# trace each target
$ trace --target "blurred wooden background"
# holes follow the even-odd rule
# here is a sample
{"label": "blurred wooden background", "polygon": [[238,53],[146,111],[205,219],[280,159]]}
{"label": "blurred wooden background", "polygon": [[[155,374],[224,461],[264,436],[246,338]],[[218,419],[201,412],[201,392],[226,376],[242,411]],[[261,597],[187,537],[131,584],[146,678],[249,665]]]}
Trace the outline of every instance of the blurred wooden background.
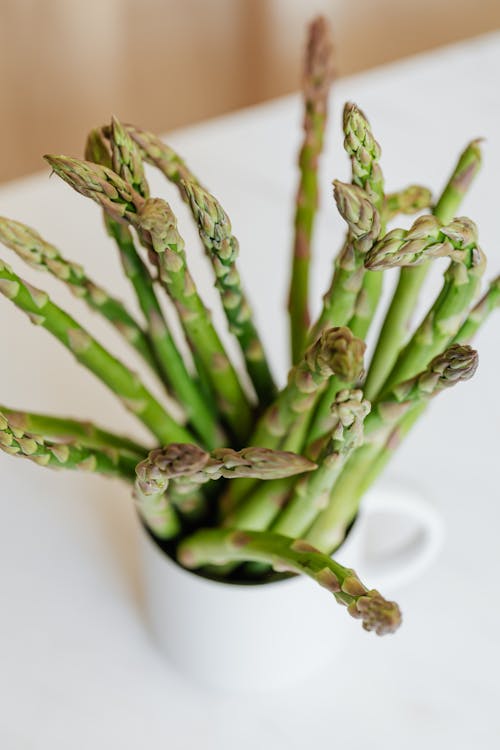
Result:
{"label": "blurred wooden background", "polygon": [[0,182],[42,168],[41,154],[48,151],[80,154],[86,131],[109,118],[110,112],[160,132],[291,91],[298,87],[305,23],[319,10],[332,18],[336,37],[339,74],[347,74],[423,50],[500,27],[500,0],[421,0],[414,2],[391,0],[0,0],[0,89],[2,93],[2,115],[0,119]]}

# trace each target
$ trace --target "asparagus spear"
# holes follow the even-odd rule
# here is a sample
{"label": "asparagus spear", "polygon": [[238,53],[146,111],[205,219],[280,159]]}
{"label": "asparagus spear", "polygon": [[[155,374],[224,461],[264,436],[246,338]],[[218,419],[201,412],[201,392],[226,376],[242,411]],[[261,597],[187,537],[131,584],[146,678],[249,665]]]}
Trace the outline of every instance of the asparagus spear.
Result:
{"label": "asparagus spear", "polygon": [[318,512],[328,504],[330,492],[342,468],[355,449],[363,443],[363,423],[370,410],[370,403],[363,398],[362,390],[345,390],[339,392],[331,409],[333,425],[331,434],[326,445],[318,457],[319,468],[308,477],[304,477],[296,483],[292,497],[273,525],[273,530],[278,533],[294,537],[303,535],[310,526]]}
{"label": "asparagus spear", "polygon": [[251,310],[241,285],[241,281],[236,262],[239,251],[239,244],[232,232],[230,220],[222,207],[212,195],[195,183],[183,183],[193,214],[197,221],[202,242],[211,261],[216,275],[216,285],[219,291],[231,332],[236,336],[245,360],[247,370],[260,402],[263,406],[267,406],[275,395],[276,389],[259,336],[253,320]]}
{"label": "asparagus spear", "polygon": [[453,342],[463,344],[469,343],[481,326],[489,316],[493,310],[500,306],[500,276],[496,276],[490,283],[487,291],[471,311],[456,335]]}
{"label": "asparagus spear", "polygon": [[[172,444],[151,451],[146,459],[137,466],[137,478],[135,495],[143,518],[153,531],[163,537],[170,536],[171,528],[171,516],[167,509],[171,499],[166,495],[171,481],[178,502],[184,505],[191,494],[196,494],[200,486],[211,480],[217,480],[221,478],[232,479],[240,477],[250,477],[263,480],[292,476],[315,468],[315,464],[307,459],[290,452],[274,451],[265,448],[251,447],[238,451],[227,448],[220,448],[209,453],[194,445],[186,444]],[[162,525],[164,521],[169,522],[164,529]]]}
{"label": "asparagus spear", "polygon": [[303,127],[304,137],[299,156],[300,179],[297,193],[294,225],[295,229],[292,268],[288,305],[293,363],[299,362],[305,348],[310,321],[309,317],[308,300],[309,272],[313,229],[318,200],[318,162],[322,149],[327,116],[328,93],[333,79],[333,47],[330,28],[325,18],[317,17],[310,26],[306,53],[303,88],[305,111]]}
{"label": "asparagus spear", "polygon": [[369,590],[361,583],[354,570],[344,567],[302,540],[296,540],[271,532],[240,531],[221,529],[201,529],[180,543],[177,554],[180,563],[188,568],[196,568],[210,563],[219,565],[230,562],[255,561],[272,565],[276,571],[307,575],[335,596],[338,602],[346,606],[350,615],[362,620],[363,628],[368,631],[374,630],[379,636],[394,632],[401,624],[401,613],[396,603],[387,601],[376,590]]}
{"label": "asparagus spear", "polygon": [[32,322],[43,327],[59,340],[75,357],[82,364],[92,372],[119,397],[125,407],[144,423],[161,442],[181,441],[189,443],[192,439],[191,434],[183,427],[178,424],[142,384],[137,376],[99,344],[94,338],[67,313],[52,302],[46,293],[33,287],[19,277],[4,263],[0,260],[0,292],[28,315]]}
{"label": "asparagus spear", "polygon": [[[384,321],[367,375],[365,386],[365,396],[371,400],[378,394],[387,376],[394,365],[406,337],[412,315],[422,286],[430,267],[425,265],[417,268],[401,268],[398,283]],[[458,210],[464,197],[481,166],[481,153],[478,139],[470,143],[461,155],[456,166],[433,211],[436,218],[444,224],[449,223]]]}
{"label": "asparagus spear", "polygon": [[[163,363],[164,375],[186,412],[191,423],[206,445],[211,448],[220,443],[223,435],[217,424],[214,411],[208,403],[197,382],[191,377],[170,333],[154,291],[152,281],[147,269],[133,247],[132,269],[136,271],[138,265],[143,267],[137,275],[141,284],[140,294],[144,297],[144,276],[146,275],[146,291],[143,308],[147,319],[151,321],[150,332],[152,340],[157,343],[159,360]],[[117,119],[113,118],[109,131],[113,169],[144,198],[149,198],[149,187],[145,178],[141,156],[138,148],[126,129]],[[116,234],[122,229],[122,225],[117,225]]]}
{"label": "asparagus spear", "polygon": [[175,184],[179,187],[182,197],[185,198],[185,194],[183,188],[183,182],[194,183],[199,184],[197,179],[182,159],[171,147],[166,144],[157,136],[150,132],[141,129],[133,125],[127,124],[125,128],[138,147],[143,160],[159,169],[167,179]]}
{"label": "asparagus spear", "polygon": [[[352,174],[352,182],[365,192],[374,210],[378,212],[380,219],[380,233],[384,232],[385,215],[383,211],[384,205],[384,181],[379,162],[381,152],[380,147],[373,135],[369,122],[363,113],[355,104],[346,103],[343,114],[344,146],[351,160]],[[377,272],[366,274],[359,266],[354,276],[356,295],[355,300],[349,299],[351,318],[346,322],[353,334],[361,339],[365,339],[376,310],[382,290],[382,274]],[[314,440],[323,435],[322,424],[328,423],[330,407],[339,389],[355,386],[354,382],[342,382],[336,378],[332,378],[317,404],[308,440]],[[335,293],[335,284],[331,291]]]}
{"label": "asparagus spear", "polygon": [[458,382],[467,380],[472,377],[477,368],[477,353],[468,346],[452,345],[442,354],[435,357],[426,369],[417,375],[393,387],[381,401],[374,405],[371,412],[365,420],[364,431],[364,444],[350,458],[332,490],[328,506],[321,511],[307,533],[307,538],[325,552],[331,552],[342,542],[347,528],[356,515],[366,472],[400,420],[415,407],[423,404],[438,393]]}
{"label": "asparagus spear", "polygon": [[15,410],[1,404],[0,410],[7,419],[12,427],[28,433],[39,435],[48,438],[60,440],[73,440],[86,447],[93,448],[114,448],[123,452],[129,453],[135,457],[138,463],[148,451],[146,447],[139,444],[127,437],[110,432],[99,427],[89,421],[81,421],[70,418]]}
{"label": "asparagus spear", "polygon": [[477,228],[471,220],[461,219],[462,227],[453,240],[461,248],[454,257],[444,276],[444,283],[441,291],[436,300],[410,340],[400,353],[382,389],[382,396],[398,382],[413,376],[454,339],[466,314],[469,305],[475,296],[485,267],[485,258],[477,243]]}
{"label": "asparagus spear", "polygon": [[135,191],[144,198],[148,198],[150,194],[149,187],[145,175],[141,155],[135,143],[128,132],[116,117],[112,117],[110,132],[110,140],[112,160],[112,170],[121,176],[124,181],[132,186]]}
{"label": "asparagus spear", "polygon": [[389,268],[407,266],[419,266],[433,258],[449,257],[456,261],[461,262],[469,247],[476,244],[477,232],[474,224],[468,219],[464,217],[458,217],[445,226],[434,216],[428,215],[419,217],[409,230],[399,229],[392,230],[373,246],[365,256],[365,266],[371,270],[385,270]]}
{"label": "asparagus spear", "polygon": [[348,235],[342,250],[335,260],[335,269],[331,285],[324,296],[322,311],[310,334],[311,341],[315,339],[325,327],[333,325],[347,325],[354,313],[356,301],[365,273],[363,264],[365,256],[379,236],[381,226],[379,214],[365,190],[355,185],[334,181],[334,196],[338,210],[348,225]]}
{"label": "asparagus spear", "polygon": [[432,194],[429,189],[420,185],[410,185],[399,191],[385,195],[382,212],[384,217],[385,223],[387,223],[396,216],[400,214],[412,215],[432,206]]}
{"label": "asparagus spear", "polygon": [[47,271],[67,284],[77,297],[82,299],[93,309],[100,313],[114,325],[119,332],[141,355],[156,370],[156,364],[152,355],[150,344],[144,332],[120,301],[114,298],[104,289],[91,280],[80,265],[64,258],[55,246],[47,242],[33,229],[21,223],[0,216],[0,242],[11,249],[27,263],[38,270]]}
{"label": "asparagus spear", "polygon": [[[385,442],[364,472],[357,493],[358,498],[362,497],[366,491],[378,477],[391,459],[397,449],[427,407],[427,401],[410,408],[397,423],[390,433]],[[474,336],[493,310],[500,306],[500,276],[491,281],[488,290],[471,311],[453,340],[453,344],[467,344]]]}
{"label": "asparagus spear", "polygon": [[[159,267],[160,276],[175,303],[188,338],[201,357],[210,373],[214,389],[218,389],[221,408],[237,435],[249,430],[250,411],[242,390],[210,320],[209,315],[199,296],[186,266],[182,240],[176,230],[175,219],[167,204],[159,199],[144,199],[109,168],[68,157],[46,156],[47,160],[57,174],[77,191],[98,203],[114,221],[128,223],[135,227],[150,245],[150,257]],[[174,244],[165,244],[168,239],[176,239]]]}
{"label": "asparagus spear", "polygon": [[242,441],[248,436],[251,426],[252,416],[248,401],[228,357],[211,321],[210,316],[197,292],[194,282],[187,268],[183,240],[178,232],[176,219],[168,204],[160,199],[149,199],[141,209],[138,222],[139,229],[149,235],[153,255],[159,271],[159,277],[175,304],[186,335],[192,346],[198,353],[218,400],[219,408],[238,440]]}
{"label": "asparagus spear", "polygon": [[119,477],[128,481],[133,481],[136,459],[133,455],[113,448],[92,448],[76,442],[58,442],[47,440],[40,436],[27,432],[23,429],[12,424],[5,414],[0,412],[0,449],[8,454],[29,459],[41,466],[53,468],[62,468],[86,471]]}
{"label": "asparagus spear", "polygon": [[[281,391],[276,400],[261,417],[251,439],[251,444],[275,448],[280,447],[287,434],[293,431],[296,420],[309,410],[320,387],[334,374],[352,381],[360,375],[363,366],[364,342],[352,336],[351,332],[345,327],[326,329],[318,339],[306,352],[303,360],[290,371],[287,386]],[[274,517],[278,508],[266,494],[245,497],[256,482],[244,481],[232,483],[229,493],[231,501],[228,505],[232,510],[225,520],[225,525],[259,529],[265,528]]]}
{"label": "asparagus spear", "polygon": [[314,399],[319,387],[333,375],[349,380],[354,380],[361,374],[363,367],[363,357],[366,346],[364,342],[354,337],[347,327],[333,327],[323,331],[316,341],[307,349],[302,360],[290,371],[287,385],[279,394],[274,404],[269,407],[258,423],[251,443],[274,447],[278,446],[299,415],[307,411]]}
{"label": "asparagus spear", "polygon": [[139,512],[144,522],[157,537],[167,539],[176,536],[181,528],[177,514],[167,493],[170,481],[175,477],[196,472],[204,466],[210,456],[207,452],[195,445],[174,443],[165,447],[154,450],[149,453],[147,458],[137,465],[134,497]]}
{"label": "asparagus spear", "polygon": [[[381,153],[380,146],[374,137],[369,123],[363,112],[354,104],[346,103],[344,110],[343,120],[345,137],[343,146],[351,158],[352,174],[352,182],[365,190],[376,209],[381,213],[384,206],[384,181],[379,162]],[[353,317],[349,322],[349,326],[354,333],[361,338],[365,338],[379,301],[382,289],[382,274],[364,275]],[[334,394],[328,393],[328,403],[330,403]],[[381,232],[385,229],[382,223]],[[381,219],[386,218],[381,214]]]}

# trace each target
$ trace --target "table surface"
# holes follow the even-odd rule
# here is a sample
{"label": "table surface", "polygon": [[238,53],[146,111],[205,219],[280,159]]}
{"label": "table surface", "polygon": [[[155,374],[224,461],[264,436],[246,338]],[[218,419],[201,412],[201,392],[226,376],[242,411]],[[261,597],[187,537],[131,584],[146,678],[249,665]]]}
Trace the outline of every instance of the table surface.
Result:
{"label": "table surface", "polygon": [[[388,473],[421,488],[435,500],[445,519],[448,538],[432,571],[397,594],[405,615],[404,627],[395,637],[379,640],[363,633],[333,667],[306,685],[271,696],[246,698],[210,693],[181,679],[158,658],[143,623],[133,506],[120,484],[94,477],[52,473],[1,455],[0,596],[0,743],[3,748],[86,749],[154,747],[240,749],[259,747],[296,748],[319,741],[347,748],[400,746],[406,749],[492,747],[499,734],[498,689],[500,608],[495,588],[499,567],[498,536],[500,500],[495,468],[499,446],[500,402],[497,395],[499,359],[497,318],[490,320],[477,339],[482,364],[474,381],[439,398],[401,449]],[[500,66],[500,35],[493,34],[338,82],[333,99],[326,157],[322,166],[323,205],[319,219],[313,287],[318,302],[343,230],[329,197],[331,178],[349,179],[349,166],[341,147],[340,120],[343,101],[354,100],[367,112],[383,149],[383,164],[389,190],[420,181],[438,191],[466,141],[484,135],[485,165],[462,211],[478,221],[482,246],[489,255],[489,275],[499,272],[498,177],[500,166],[500,100],[495,72]],[[286,339],[285,301],[291,218],[301,117],[298,99],[293,96],[171,134],[170,141],[225,204],[241,243],[241,268],[278,375],[284,379]],[[0,373],[1,401],[10,405],[87,417],[145,436],[116,401],[56,343],[4,300],[1,304],[4,367]],[[108,239],[103,236],[99,211],[46,172],[1,188],[0,212],[31,224],[120,296],[131,297]],[[119,356],[131,358],[118,338],[51,279],[25,269],[15,258],[12,265],[35,284],[41,284],[111,346]],[[216,307],[211,278],[183,206],[178,213],[199,285],[208,289],[207,298]],[[152,173],[152,189],[176,201],[173,191]],[[436,275],[423,296],[423,307],[439,282]]]}

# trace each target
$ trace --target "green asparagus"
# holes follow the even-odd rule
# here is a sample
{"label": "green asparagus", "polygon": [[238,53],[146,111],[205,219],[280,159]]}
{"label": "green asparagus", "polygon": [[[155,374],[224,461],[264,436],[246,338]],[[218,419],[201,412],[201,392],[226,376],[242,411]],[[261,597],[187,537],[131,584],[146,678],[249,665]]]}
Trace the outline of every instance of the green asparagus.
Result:
{"label": "green asparagus", "polygon": [[113,448],[130,454],[135,457],[137,462],[142,459],[149,449],[143,446],[127,437],[105,430],[89,421],[82,421],[66,417],[60,417],[16,410],[1,404],[0,410],[14,428],[46,438],[61,440],[73,440],[86,447],[93,448]]}
{"label": "green asparagus", "polygon": [[332,489],[327,507],[319,513],[306,535],[309,540],[325,552],[333,552],[344,539],[346,530],[357,513],[360,497],[360,487],[364,487],[364,477],[381,448],[393,432],[399,421],[416,406],[420,406],[443,390],[472,377],[477,368],[477,353],[468,346],[452,345],[442,354],[435,357],[426,369],[417,375],[393,387],[381,401],[374,405],[364,424],[364,444],[352,455]]}
{"label": "green asparagus", "polygon": [[[415,268],[401,268],[398,283],[381,329],[373,356],[368,370],[365,385],[365,396],[371,400],[379,393],[386,378],[394,365],[400,350],[404,343],[410,326],[410,321],[418,299],[419,294],[429,269],[428,264]],[[478,139],[470,143],[461,155],[454,170],[433,211],[434,216],[443,224],[448,224],[459,209],[464,197],[481,166],[481,153]]]}
{"label": "green asparagus", "polygon": [[258,333],[254,323],[250,307],[241,285],[241,281],[236,262],[239,251],[238,241],[232,233],[230,220],[222,207],[215,198],[203,188],[195,183],[183,183],[193,214],[197,221],[201,239],[214,268],[216,279],[216,285],[219,291],[231,332],[236,336],[243,354],[247,370],[261,405],[265,407],[271,402],[276,393],[276,389]]}
{"label": "green asparagus", "polygon": [[133,481],[136,458],[130,454],[113,448],[93,448],[83,445],[78,442],[55,442],[25,431],[21,428],[13,425],[4,413],[0,412],[0,450],[14,456],[26,458],[44,467],[69,469],[85,471],[118,477],[128,481]]}
{"label": "green asparagus", "polygon": [[0,292],[28,315],[32,323],[42,326],[60,341],[74,356],[77,360],[92,372],[121,400],[125,407],[141,420],[162,443],[175,441],[192,442],[192,437],[188,430],[177,423],[143,385],[137,376],[99,344],[93,337],[68,314],[52,302],[46,293],[33,287],[15,274],[9,266],[0,260]]}
{"label": "green asparagus", "polygon": [[197,292],[196,287],[187,267],[183,240],[178,232],[176,219],[168,204],[160,199],[148,199],[141,209],[137,223],[140,231],[148,233],[151,244],[151,252],[158,267],[160,280],[174,302],[187,337],[192,346],[198,353],[218,400],[218,406],[238,440],[243,441],[247,438],[251,428],[251,409],[237,376],[211,321],[209,313]]}
{"label": "green asparagus", "polygon": [[324,18],[318,18],[310,25],[305,63],[303,88],[305,112],[303,125],[304,137],[299,156],[300,177],[296,200],[292,269],[288,304],[292,358],[294,364],[300,360],[306,347],[308,330],[310,325],[308,296],[309,292],[309,271],[311,255],[311,244],[315,217],[318,201],[318,162],[322,149],[327,116],[328,95],[333,77],[333,48],[329,26]]}
{"label": "green asparagus", "polygon": [[346,606],[350,615],[361,620],[364,629],[382,635],[394,632],[401,624],[401,613],[396,603],[387,601],[376,590],[369,590],[361,583],[354,570],[344,567],[302,540],[294,540],[276,533],[214,529],[202,529],[182,541],[178,547],[177,555],[180,563],[190,569],[209,564],[221,565],[234,562],[253,561],[269,564],[277,571],[309,576],[332,594],[339,603]]}
{"label": "green asparagus", "polygon": [[0,216],[0,242],[11,249],[28,264],[38,270],[47,271],[68,285],[75,295],[85,301],[92,309],[97,311],[112,323],[123,337],[133,346],[149,364],[156,368],[150,345],[145,333],[120,301],[114,298],[105,290],[88,277],[82,266],[64,258],[56,247],[46,241],[33,229],[21,223]]}
{"label": "green asparagus", "polygon": [[[306,352],[303,360],[290,371],[287,386],[281,391],[276,400],[260,418],[251,439],[251,444],[274,448],[280,447],[288,432],[292,430],[296,421],[310,409],[319,388],[333,375],[349,380],[356,380],[362,371],[365,343],[353,336],[345,326],[325,330],[318,339]],[[260,493],[257,497],[245,497],[256,483],[251,481],[233,483],[228,492],[231,499],[229,505],[231,511],[225,520],[225,524],[242,528],[264,528],[273,518],[277,509],[276,504]]]}

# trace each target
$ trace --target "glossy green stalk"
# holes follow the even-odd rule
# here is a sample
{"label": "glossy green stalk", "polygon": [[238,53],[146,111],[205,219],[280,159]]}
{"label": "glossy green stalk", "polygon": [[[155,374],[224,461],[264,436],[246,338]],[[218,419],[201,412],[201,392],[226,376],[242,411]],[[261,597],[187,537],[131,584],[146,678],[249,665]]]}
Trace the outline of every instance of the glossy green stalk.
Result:
{"label": "glossy green stalk", "polygon": [[387,601],[375,590],[369,590],[361,583],[354,570],[344,567],[305,542],[270,532],[240,531],[221,529],[202,529],[182,541],[178,547],[177,557],[180,563],[191,570],[208,564],[221,564],[253,561],[270,565],[277,571],[306,575],[333,594],[338,602],[347,607],[348,613],[356,619],[362,619],[363,629],[382,635],[394,632],[400,626],[401,614],[396,603]]}
{"label": "glossy green stalk", "polygon": [[147,336],[125,307],[123,303],[89,278],[82,266],[64,258],[56,247],[44,240],[38,232],[22,223],[0,216],[0,242],[11,249],[28,264],[36,269],[48,272],[66,284],[77,297],[83,300],[90,308],[99,313],[111,323],[126,340],[130,344],[135,348],[147,363],[155,369],[157,368]]}
{"label": "glossy green stalk", "polygon": [[89,421],[82,421],[67,417],[61,417],[37,413],[22,411],[1,405],[0,410],[8,420],[12,427],[47,438],[59,440],[69,439],[89,448],[113,448],[130,454],[136,458],[136,463],[143,459],[149,449],[124,436],[105,430]]}
{"label": "glossy green stalk", "polygon": [[134,477],[136,458],[129,453],[121,452],[114,448],[92,448],[76,442],[55,442],[34,434],[28,433],[12,424],[5,414],[0,413],[0,450],[14,456],[29,459],[40,466],[59,469],[68,469],[91,472],[120,478],[130,482]]}
{"label": "glossy green stalk", "polygon": [[309,29],[304,75],[304,137],[299,156],[300,177],[296,200],[291,278],[288,303],[292,360],[294,364],[300,360],[306,347],[310,322],[309,311],[309,272],[311,256],[311,244],[318,201],[318,162],[322,149],[327,116],[328,95],[333,76],[333,48],[330,28],[326,19],[319,17],[313,21]]}
{"label": "glossy green stalk", "polygon": [[150,255],[158,268],[159,278],[175,305],[187,339],[201,360],[216,396],[219,409],[236,437],[241,443],[247,439],[251,429],[252,415],[248,400],[220,339],[212,323],[210,314],[200,297],[187,266],[183,240],[178,231],[175,217],[167,203],[160,199],[149,199],[142,208],[137,218],[137,226],[142,233],[146,233],[151,246]]}
{"label": "glossy green stalk", "polygon": [[247,370],[261,406],[265,407],[271,402],[276,394],[276,389],[258,332],[255,325],[250,305],[243,290],[236,262],[239,252],[239,242],[233,234],[229,218],[220,204],[211,194],[195,183],[183,183],[192,212],[197,222],[201,239],[215,272],[217,288],[219,292],[230,330],[235,336],[242,352]]}
{"label": "glossy green stalk", "polygon": [[452,345],[443,353],[435,357],[424,371],[413,377],[398,384],[388,392],[384,399],[375,405],[365,421],[364,428],[364,444],[356,450],[347,463],[332,489],[327,507],[319,513],[306,535],[309,541],[326,552],[332,552],[340,545],[344,538],[347,529],[357,513],[362,492],[366,487],[365,478],[381,449],[393,433],[401,419],[415,408],[420,406],[443,390],[472,377],[477,368],[477,353],[468,346]]}
{"label": "glossy green stalk", "polygon": [[52,302],[46,293],[33,287],[18,276],[4,263],[0,260],[0,292],[28,315],[32,323],[42,326],[60,341],[74,356],[77,360],[97,376],[146,427],[163,443],[175,441],[192,442],[192,437],[188,430],[177,423],[142,384],[138,376],[107,351],[81,326],[67,313]]}
{"label": "glossy green stalk", "polygon": [[[399,352],[408,334],[411,319],[414,312],[421,289],[429,270],[429,264],[415,268],[402,268],[399,275],[399,280],[380,332],[377,345],[367,375],[365,386],[365,394],[371,401],[379,393],[385,380],[395,363]],[[474,140],[466,148],[459,158],[458,162],[433,211],[435,217],[443,224],[448,224],[457,213],[464,197],[481,166],[481,153],[478,139]]]}

